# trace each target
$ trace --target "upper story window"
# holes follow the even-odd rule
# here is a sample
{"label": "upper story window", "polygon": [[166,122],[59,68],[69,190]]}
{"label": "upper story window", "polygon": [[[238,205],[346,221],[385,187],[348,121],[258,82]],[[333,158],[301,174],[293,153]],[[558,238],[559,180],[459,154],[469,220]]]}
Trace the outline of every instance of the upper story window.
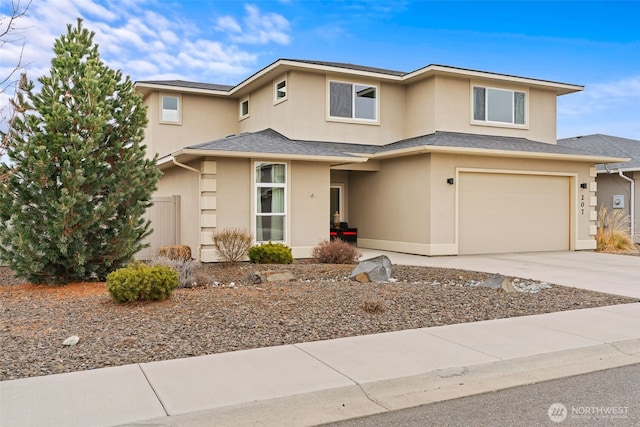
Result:
{"label": "upper story window", "polygon": [[473,86],[473,120],[478,121],[519,125],[526,125],[526,93],[522,91],[518,91],[485,87]]}
{"label": "upper story window", "polygon": [[377,98],[377,87],[372,85],[358,84],[330,81],[329,84],[329,116],[333,118],[340,118],[362,120],[373,121],[377,120],[378,105]]}
{"label": "upper story window", "polygon": [[274,84],[274,103],[278,103],[283,101],[287,99],[287,81],[288,80],[284,79],[279,81]]}
{"label": "upper story window", "polygon": [[181,122],[180,107],[180,97],[176,95],[162,95],[160,100],[161,104],[160,109],[161,113],[160,117],[160,121],[166,123],[173,123],[178,124]]}
{"label": "upper story window", "polygon": [[240,120],[249,116],[249,100],[248,98],[243,100],[240,103]]}

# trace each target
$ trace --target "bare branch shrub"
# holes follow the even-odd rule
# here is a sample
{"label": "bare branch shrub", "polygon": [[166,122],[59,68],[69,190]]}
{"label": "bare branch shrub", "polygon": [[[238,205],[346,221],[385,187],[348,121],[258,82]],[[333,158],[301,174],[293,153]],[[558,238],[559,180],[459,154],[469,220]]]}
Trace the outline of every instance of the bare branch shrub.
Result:
{"label": "bare branch shrub", "polygon": [[331,241],[324,241],[314,248],[312,252],[312,257],[316,259],[321,263],[340,264],[353,264],[358,262],[358,260],[361,256],[360,252],[350,244],[339,239]]}
{"label": "bare branch shrub", "polygon": [[233,263],[241,261],[247,256],[249,250],[253,243],[253,237],[250,231],[242,227],[228,227],[212,233],[212,239],[216,250],[223,261]]}
{"label": "bare branch shrub", "polygon": [[[6,49],[4,45],[18,43],[22,40],[19,34],[22,29],[18,24],[19,20],[24,17],[32,1],[26,2],[26,5],[21,5],[21,0],[12,0],[11,3],[10,11],[7,15],[0,18],[0,50]],[[16,77],[23,67],[24,41],[22,45],[16,62],[6,76],[0,76],[0,97],[9,96],[18,92],[20,87],[20,80]],[[0,106],[0,143],[0,157],[6,154],[8,146],[10,130],[16,115],[13,105]],[[6,171],[0,171],[0,182],[6,179],[9,173]]]}

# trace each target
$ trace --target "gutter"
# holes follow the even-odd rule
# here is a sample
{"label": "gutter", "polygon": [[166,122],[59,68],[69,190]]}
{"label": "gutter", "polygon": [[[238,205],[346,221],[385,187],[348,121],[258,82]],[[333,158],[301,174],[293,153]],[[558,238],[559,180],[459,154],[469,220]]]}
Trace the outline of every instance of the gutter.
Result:
{"label": "gutter", "polygon": [[632,241],[635,243],[634,234],[635,236],[635,182],[633,179],[629,178],[624,175],[622,170],[618,170],[618,175],[625,180],[630,181],[630,225],[631,231],[630,233]]}
{"label": "gutter", "polygon": [[202,245],[200,240],[200,236],[202,228],[201,219],[202,215],[201,200],[202,202],[201,191],[201,171],[194,168],[185,164],[178,162],[175,157],[172,156],[171,158],[174,165],[196,173],[198,174],[198,220],[199,224],[198,235],[197,260],[201,260],[201,253]]}

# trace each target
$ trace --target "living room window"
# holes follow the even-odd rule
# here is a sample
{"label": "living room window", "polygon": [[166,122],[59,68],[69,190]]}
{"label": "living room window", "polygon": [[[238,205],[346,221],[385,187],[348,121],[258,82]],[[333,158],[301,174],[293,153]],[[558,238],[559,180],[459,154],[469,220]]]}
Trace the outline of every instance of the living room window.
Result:
{"label": "living room window", "polygon": [[256,242],[285,242],[286,218],[286,180],[287,172],[285,163],[275,163],[255,162],[255,220]]}
{"label": "living room window", "polygon": [[279,81],[274,84],[274,103],[278,103],[283,101],[287,99],[287,81],[288,80],[284,79]]}
{"label": "living room window", "polygon": [[249,100],[248,98],[243,100],[240,103],[240,119],[248,118],[249,114]]}
{"label": "living room window", "polygon": [[329,81],[329,117],[333,118],[350,119],[370,121],[376,121],[378,112],[377,91],[377,87],[372,85],[349,83],[334,81]]}
{"label": "living room window", "polygon": [[519,125],[526,125],[526,92],[519,91],[487,87],[473,86],[473,120],[492,123],[499,123]]}
{"label": "living room window", "polygon": [[160,113],[161,111],[160,121],[164,123],[168,123],[177,124],[181,123],[180,106],[180,97],[176,95],[161,95],[160,100],[161,104]]}

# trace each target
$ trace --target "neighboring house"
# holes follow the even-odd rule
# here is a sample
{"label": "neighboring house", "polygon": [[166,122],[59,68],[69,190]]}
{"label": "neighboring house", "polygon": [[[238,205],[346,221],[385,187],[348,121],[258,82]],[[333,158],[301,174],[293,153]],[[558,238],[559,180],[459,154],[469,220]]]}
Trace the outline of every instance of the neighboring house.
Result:
{"label": "neighboring house", "polygon": [[159,153],[159,166],[165,172],[159,184],[158,199],[173,201],[175,227],[171,230],[158,221],[165,217],[153,211],[155,235],[193,247],[194,256],[205,262],[218,260],[210,236],[214,230],[229,227],[247,227],[258,241],[283,242],[292,248],[295,257],[309,257],[314,246],[327,239],[334,212],[358,230],[357,243],[359,247],[428,255],[447,255],[534,251],[594,250],[596,221],[595,164],[628,160],[556,144],[556,97],[584,90],[582,86],[437,65],[430,65],[409,73],[340,63],[280,59],[233,87],[180,81],[141,81],[134,85],[148,107],[149,121],[145,140],[150,154]]}
{"label": "neighboring house", "polygon": [[638,232],[638,221],[640,214],[640,140],[635,140],[606,135],[596,134],[597,135],[582,136],[558,140],[558,145],[575,148],[581,148],[607,156],[626,157],[631,159],[630,161],[610,164],[597,164],[597,188],[598,206],[605,206],[609,211],[619,209],[624,211],[631,221],[631,233],[635,242],[640,243],[640,236]]}

